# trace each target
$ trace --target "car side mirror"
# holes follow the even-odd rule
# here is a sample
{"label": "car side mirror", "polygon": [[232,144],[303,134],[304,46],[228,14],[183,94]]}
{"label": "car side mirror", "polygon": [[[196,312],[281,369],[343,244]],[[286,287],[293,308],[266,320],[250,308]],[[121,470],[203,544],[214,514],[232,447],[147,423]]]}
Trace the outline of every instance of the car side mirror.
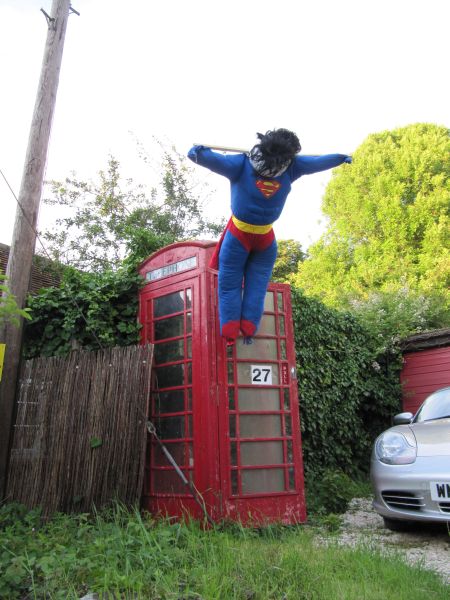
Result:
{"label": "car side mirror", "polygon": [[393,424],[396,425],[410,424],[412,420],[414,415],[410,412],[404,412],[398,414],[394,416],[393,420]]}

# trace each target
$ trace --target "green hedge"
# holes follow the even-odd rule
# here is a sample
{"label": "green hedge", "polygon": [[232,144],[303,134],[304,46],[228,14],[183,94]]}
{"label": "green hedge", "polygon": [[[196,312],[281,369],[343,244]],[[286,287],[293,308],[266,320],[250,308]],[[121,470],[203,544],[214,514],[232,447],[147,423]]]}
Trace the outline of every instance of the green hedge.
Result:
{"label": "green hedge", "polygon": [[305,470],[317,474],[329,469],[341,469],[352,477],[368,471],[371,444],[376,435],[389,425],[391,416],[400,409],[400,395],[399,372],[401,365],[400,355],[395,353],[382,357],[375,355],[376,343],[352,315],[328,308],[319,301],[305,296],[294,287],[292,293],[302,436]]}

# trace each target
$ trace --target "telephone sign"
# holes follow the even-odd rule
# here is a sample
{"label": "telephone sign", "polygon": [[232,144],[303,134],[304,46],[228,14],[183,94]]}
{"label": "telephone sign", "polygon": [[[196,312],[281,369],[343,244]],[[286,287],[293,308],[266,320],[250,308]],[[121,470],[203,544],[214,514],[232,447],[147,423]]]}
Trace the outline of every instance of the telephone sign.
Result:
{"label": "telephone sign", "polygon": [[146,281],[153,281],[167,277],[196,267],[196,257],[194,256],[156,269],[152,270],[146,272],[145,277]]}

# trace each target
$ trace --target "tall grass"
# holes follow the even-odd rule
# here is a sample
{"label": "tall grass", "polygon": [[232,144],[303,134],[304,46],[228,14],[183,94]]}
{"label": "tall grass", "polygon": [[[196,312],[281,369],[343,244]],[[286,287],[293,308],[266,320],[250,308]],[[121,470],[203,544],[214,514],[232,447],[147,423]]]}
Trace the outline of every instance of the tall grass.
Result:
{"label": "tall grass", "polygon": [[89,591],[111,599],[162,599],[185,600],[203,599],[246,600],[395,600],[448,599],[448,590],[433,573],[406,566],[397,556],[383,557],[377,552],[362,548],[353,550],[332,545],[317,545],[314,533],[306,527],[285,528],[272,526],[261,530],[246,529],[236,525],[204,529],[196,522],[180,523],[165,521],[155,521],[136,510],[130,511],[116,504],[111,510],[89,515],[57,515],[47,523],[42,523],[37,512],[27,512],[12,506],[0,508],[0,598],[5,599],[78,599]]}

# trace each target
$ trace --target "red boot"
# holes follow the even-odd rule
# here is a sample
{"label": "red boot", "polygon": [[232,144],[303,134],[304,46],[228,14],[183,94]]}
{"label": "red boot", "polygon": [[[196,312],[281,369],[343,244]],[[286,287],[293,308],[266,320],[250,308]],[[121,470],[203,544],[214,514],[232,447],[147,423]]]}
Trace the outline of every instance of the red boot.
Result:
{"label": "red boot", "polygon": [[250,321],[243,319],[240,323],[240,328],[244,336],[244,337],[248,338],[249,337],[253,337],[256,331],[256,325]]}
{"label": "red boot", "polygon": [[222,326],[221,334],[226,340],[228,346],[234,345],[235,341],[239,334],[240,329],[240,325],[239,321],[229,321]]}

